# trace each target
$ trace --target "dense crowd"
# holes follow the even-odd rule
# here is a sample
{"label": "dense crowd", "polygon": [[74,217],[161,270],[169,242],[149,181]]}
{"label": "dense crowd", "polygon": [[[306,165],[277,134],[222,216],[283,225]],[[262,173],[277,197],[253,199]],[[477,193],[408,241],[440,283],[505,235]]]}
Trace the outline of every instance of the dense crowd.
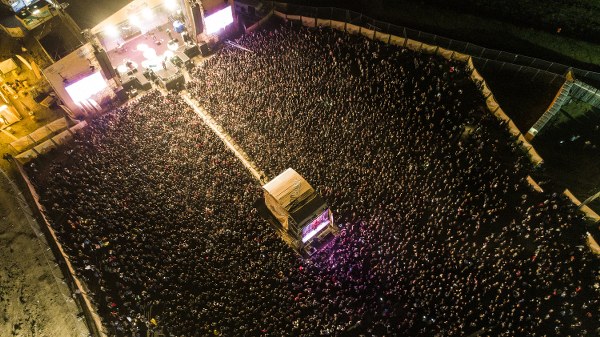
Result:
{"label": "dense crowd", "polygon": [[296,256],[258,216],[252,205],[261,195],[260,186],[176,93],[164,96],[154,91],[94,121],[72,147],[49,164],[35,163],[28,168],[41,193],[55,229],[80,274],[92,288],[98,306],[111,332],[120,335],[143,335],[147,329],[157,329],[169,336],[285,336],[289,335],[382,336],[465,336],[479,331],[488,336],[598,335],[598,262],[582,246],[582,220],[576,209],[560,195],[534,192],[525,180],[531,165],[500,122],[485,110],[484,102],[463,63],[420,54],[328,29],[293,27],[287,24],[244,36],[236,42],[253,52],[227,47],[193,71],[188,90],[271,178],[292,166],[322,193],[333,209],[341,234],[325,249],[308,260]]}

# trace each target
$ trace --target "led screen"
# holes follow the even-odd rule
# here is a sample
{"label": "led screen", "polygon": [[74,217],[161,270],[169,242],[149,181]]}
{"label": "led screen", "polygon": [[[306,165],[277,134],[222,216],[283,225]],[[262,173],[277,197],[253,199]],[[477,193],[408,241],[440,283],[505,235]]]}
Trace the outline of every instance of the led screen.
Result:
{"label": "led screen", "polygon": [[323,229],[330,224],[329,216],[329,212],[330,211],[326,210],[309,224],[305,226],[302,230],[302,242],[305,243],[317,234]]}
{"label": "led screen", "polygon": [[213,34],[217,32],[221,29],[232,23],[233,23],[233,18],[232,13],[231,6],[229,6],[224,9],[220,10],[212,15],[205,17],[205,21],[206,31],[207,34]]}
{"label": "led screen", "polygon": [[108,86],[101,73],[97,72],[65,87],[67,92],[75,103],[80,102],[89,99],[93,95],[103,90]]}

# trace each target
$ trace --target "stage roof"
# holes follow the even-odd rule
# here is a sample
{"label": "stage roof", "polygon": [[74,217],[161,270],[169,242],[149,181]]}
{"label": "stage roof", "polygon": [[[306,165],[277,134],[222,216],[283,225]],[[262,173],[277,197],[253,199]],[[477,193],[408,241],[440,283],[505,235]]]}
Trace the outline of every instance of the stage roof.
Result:
{"label": "stage roof", "polygon": [[111,25],[115,26],[127,20],[131,13],[137,13],[141,11],[144,7],[153,8],[164,5],[164,0],[136,0],[132,1],[129,1],[123,6],[114,11],[100,21],[99,21],[92,27],[90,27],[92,33],[96,34],[100,32],[108,26]]}
{"label": "stage roof", "polygon": [[119,10],[133,1],[134,0],[79,0],[75,1],[69,0],[59,0],[60,3],[70,3],[66,10],[71,16],[75,22],[79,25],[81,29],[90,29],[92,28]]}

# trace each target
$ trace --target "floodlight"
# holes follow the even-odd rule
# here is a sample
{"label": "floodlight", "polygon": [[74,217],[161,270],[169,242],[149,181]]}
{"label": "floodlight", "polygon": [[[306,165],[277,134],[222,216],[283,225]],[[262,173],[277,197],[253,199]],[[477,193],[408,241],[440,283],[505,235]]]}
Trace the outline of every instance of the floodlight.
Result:
{"label": "floodlight", "polygon": [[177,10],[179,6],[178,5],[177,0],[165,0],[164,4],[167,9],[173,11]]}
{"label": "floodlight", "polygon": [[104,31],[107,36],[114,37],[119,37],[119,30],[116,26],[112,25],[109,25],[105,27]]}
{"label": "floodlight", "polygon": [[146,59],[151,60],[157,58],[157,54],[155,49],[151,48],[146,48],[142,53],[145,58]]}
{"label": "floodlight", "polygon": [[35,9],[32,13],[34,15],[38,15],[42,12],[38,9]]}
{"label": "floodlight", "polygon": [[131,14],[128,18],[129,21],[131,25],[133,25],[139,27],[141,26],[141,22],[139,18],[135,14]]}
{"label": "floodlight", "polygon": [[149,20],[153,18],[154,18],[154,13],[150,8],[146,7],[142,10],[142,15],[145,19]]}

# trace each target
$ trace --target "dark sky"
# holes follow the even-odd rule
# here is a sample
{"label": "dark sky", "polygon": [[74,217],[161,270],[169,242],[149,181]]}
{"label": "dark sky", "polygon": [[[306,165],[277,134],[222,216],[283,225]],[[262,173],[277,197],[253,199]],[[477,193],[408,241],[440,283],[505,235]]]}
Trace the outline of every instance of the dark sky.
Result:
{"label": "dark sky", "polygon": [[67,11],[82,29],[91,28],[93,27],[106,18],[129,3],[134,0],[58,0],[62,3],[69,3]]}

